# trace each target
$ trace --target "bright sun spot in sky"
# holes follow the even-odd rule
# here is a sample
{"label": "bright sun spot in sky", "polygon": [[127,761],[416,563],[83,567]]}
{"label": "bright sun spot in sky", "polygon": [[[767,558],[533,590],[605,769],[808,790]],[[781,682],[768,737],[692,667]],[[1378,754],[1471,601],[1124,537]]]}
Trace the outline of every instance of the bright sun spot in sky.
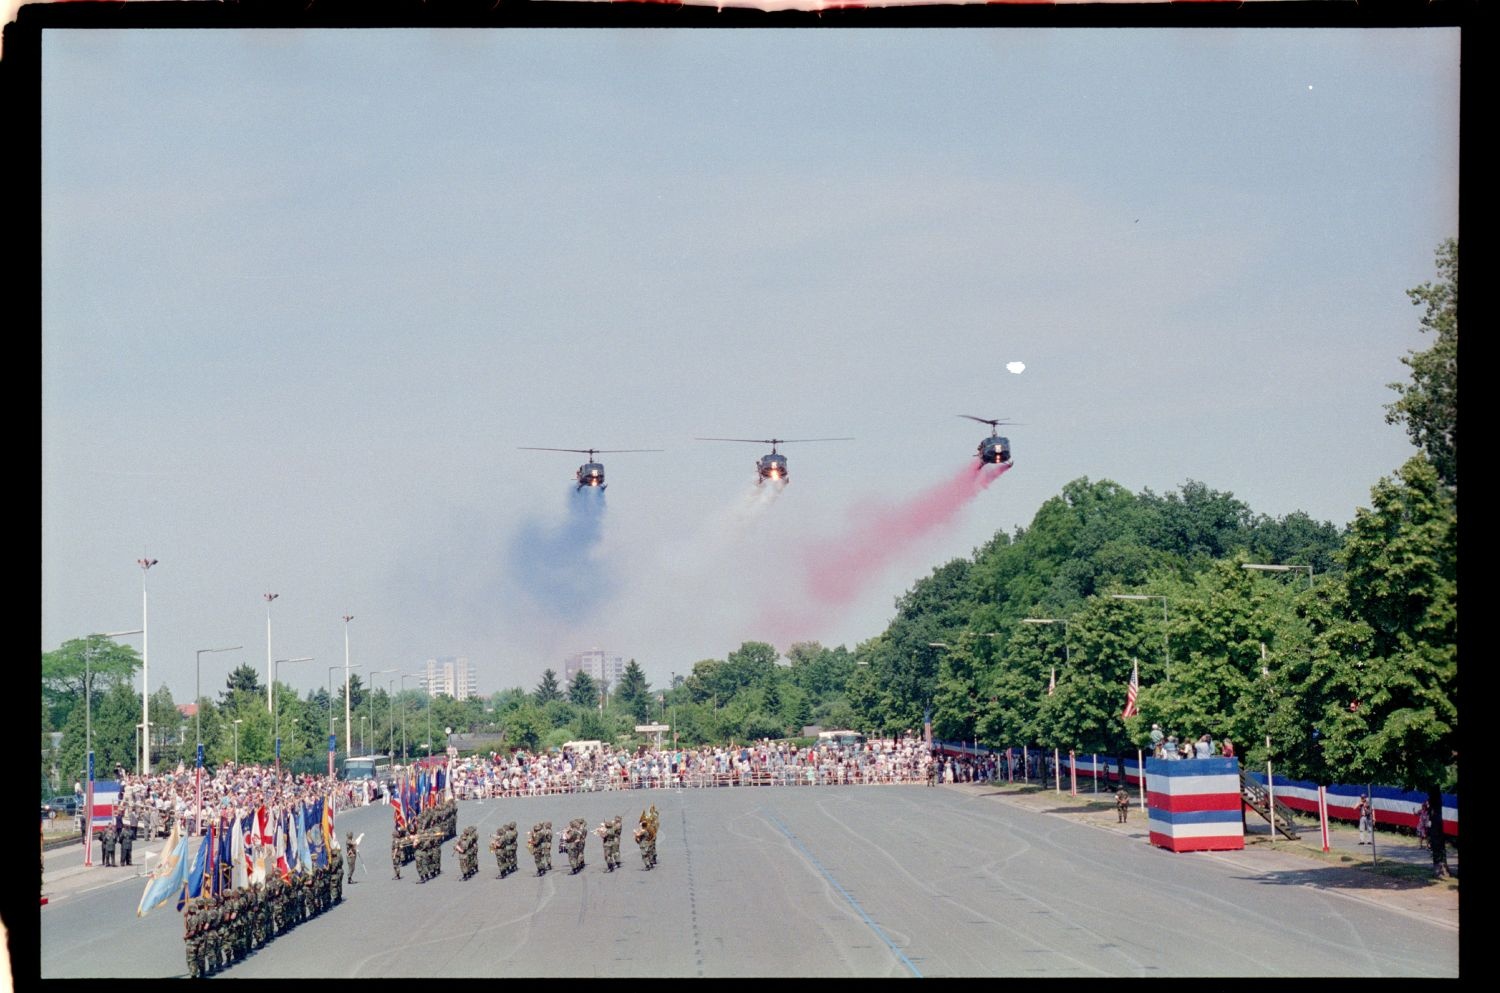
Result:
{"label": "bright sun spot in sky", "polygon": [[1019,374],[1025,370],[1025,363],[1018,361],[1008,362],[1006,367],[1008,371],[1014,374]]}

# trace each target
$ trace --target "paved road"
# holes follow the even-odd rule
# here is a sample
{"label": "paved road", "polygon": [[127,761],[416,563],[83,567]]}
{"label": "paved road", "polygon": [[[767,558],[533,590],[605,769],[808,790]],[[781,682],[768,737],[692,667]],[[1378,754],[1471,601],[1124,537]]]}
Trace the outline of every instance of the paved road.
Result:
{"label": "paved road", "polygon": [[[894,786],[701,790],[464,802],[458,824],[475,824],[484,844],[499,822],[515,819],[522,833],[537,820],[626,818],[625,871],[605,874],[598,839],[590,837],[588,869],[574,877],[564,868],[539,878],[526,871],[501,881],[486,850],[479,877],[461,882],[448,844],[441,877],[427,884],[389,879],[389,809],[378,805],[340,814],[339,831],[367,832],[358,884],[345,889],[345,903],[285,935],[221,975],[235,978],[573,976],[639,977],[886,976],[1458,976],[1457,923],[1431,919],[1306,885],[1306,873],[1247,853],[1175,855],[1146,846],[1135,831],[1108,831],[1078,818],[1059,818],[981,789]],[[134,918],[144,880],[87,873],[71,879],[41,912],[41,977],[172,976],[184,974],[180,916],[168,910]],[[645,873],[628,834],[642,802],[656,801],[662,816],[659,869]]]}

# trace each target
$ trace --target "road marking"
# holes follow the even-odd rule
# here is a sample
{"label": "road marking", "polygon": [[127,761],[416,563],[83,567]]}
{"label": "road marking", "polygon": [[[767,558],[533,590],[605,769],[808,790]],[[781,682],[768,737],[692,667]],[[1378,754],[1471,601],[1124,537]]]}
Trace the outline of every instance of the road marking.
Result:
{"label": "road marking", "polygon": [[869,916],[854,897],[846,891],[808,850],[796,836],[773,815],[767,812],[765,816],[791,841],[830,884],[842,895],[861,917],[868,926],[907,967],[916,978],[925,978],[910,960],[886,935],[883,931]]}

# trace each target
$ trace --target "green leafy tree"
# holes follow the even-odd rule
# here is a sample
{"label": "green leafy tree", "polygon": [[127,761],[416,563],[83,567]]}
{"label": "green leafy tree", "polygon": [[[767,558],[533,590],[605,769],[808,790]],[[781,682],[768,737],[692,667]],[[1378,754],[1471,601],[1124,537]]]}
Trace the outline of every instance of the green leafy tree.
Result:
{"label": "green leafy tree", "polygon": [[[1345,623],[1329,631],[1327,655],[1334,699],[1323,701],[1321,743],[1330,766],[1343,770],[1342,780],[1384,782],[1427,793],[1433,810],[1440,810],[1443,787],[1456,785],[1455,766],[1458,746],[1457,687],[1457,511],[1454,497],[1428,459],[1419,455],[1406,462],[1393,479],[1383,479],[1372,489],[1372,506],[1356,513],[1345,555]],[[1431,838],[1435,866],[1446,873],[1444,837],[1436,820]]]}
{"label": "green leafy tree", "polygon": [[551,728],[536,706],[528,704],[509,711],[505,717],[503,729],[506,741],[512,746],[534,752],[541,742],[543,734]]}
{"label": "green leafy tree", "polygon": [[1401,360],[1411,371],[1411,384],[1389,383],[1400,399],[1386,406],[1386,422],[1392,424],[1405,424],[1410,439],[1427,457],[1443,483],[1455,489],[1457,485],[1457,443],[1458,241],[1450,238],[1440,246],[1435,255],[1440,279],[1407,291],[1414,305],[1426,307],[1421,323],[1423,331],[1433,333],[1434,341],[1426,351],[1409,353]]}
{"label": "green leafy tree", "polygon": [[590,673],[580,670],[574,676],[569,686],[568,695],[569,701],[578,707],[592,708],[598,705],[599,699],[599,693],[597,684]]}
{"label": "green leafy tree", "polygon": [[563,699],[563,695],[560,689],[556,673],[553,669],[548,668],[544,671],[542,679],[533,692],[533,700],[539,706],[543,706],[553,701]]}
{"label": "green leafy tree", "polygon": [[648,684],[643,671],[633,658],[627,663],[615,693],[617,703],[633,716],[637,723],[642,723],[648,718],[653,701]]}
{"label": "green leafy tree", "polygon": [[107,638],[92,635],[85,638],[71,639],[54,651],[41,653],[41,680],[44,730],[61,729],[67,722],[73,708],[82,706],[86,671],[93,693],[97,695],[117,684],[129,684],[142,663],[134,647],[119,644]]}
{"label": "green leafy tree", "polygon": [[221,695],[221,703],[229,701],[235,694],[243,691],[264,696],[265,686],[259,682],[258,674],[254,666],[247,663],[241,665],[230,671],[226,681],[226,689]]}

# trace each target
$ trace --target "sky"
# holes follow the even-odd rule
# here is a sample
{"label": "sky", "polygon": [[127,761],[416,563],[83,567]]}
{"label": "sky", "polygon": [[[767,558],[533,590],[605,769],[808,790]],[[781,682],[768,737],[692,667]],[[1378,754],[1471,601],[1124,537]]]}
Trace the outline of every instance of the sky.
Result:
{"label": "sky", "polygon": [[[428,657],[469,657],[482,693],[535,684],[570,653],[595,647],[639,661],[654,687],[750,640],[855,645],[885,629],[897,598],[932,569],[1030,521],[1042,503],[1080,476],[1164,495],[1195,479],[1273,517],[1301,511],[1342,526],[1413,450],[1403,429],[1383,422],[1406,352],[1429,346],[1406,290],[1436,277],[1434,251],[1458,230],[1459,30],[1006,29],[810,31],[530,30],[44,31],[42,54],[42,651],[92,632],[148,628],[149,687],[192,699],[198,649],[243,646],[201,658],[204,691],[217,692],[233,665],[304,656],[278,674],[306,694],[349,657],[357,672],[415,672]],[[792,481],[757,486],[754,463],[770,446],[695,438],[854,438],[783,445]],[[1014,465],[981,469],[973,453],[990,429],[958,415],[1008,420]],[[603,455],[608,489],[576,491],[572,476],[586,455],[524,448],[662,449]]]}

